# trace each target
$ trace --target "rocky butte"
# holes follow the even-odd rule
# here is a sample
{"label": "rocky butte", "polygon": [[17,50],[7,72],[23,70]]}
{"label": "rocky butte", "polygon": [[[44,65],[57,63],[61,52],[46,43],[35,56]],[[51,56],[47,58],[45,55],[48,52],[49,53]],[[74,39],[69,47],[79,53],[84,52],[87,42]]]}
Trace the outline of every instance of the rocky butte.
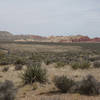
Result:
{"label": "rocky butte", "polygon": [[5,31],[0,31],[0,41],[14,41],[18,42],[16,41],[21,42],[28,41],[43,42],[49,42],[64,43],[75,43],[73,42],[79,43],[83,42],[87,43],[92,42],[93,43],[100,42],[100,37],[91,38],[87,36],[80,35],[72,36],[53,36],[45,37],[37,35],[14,35],[9,32]]}

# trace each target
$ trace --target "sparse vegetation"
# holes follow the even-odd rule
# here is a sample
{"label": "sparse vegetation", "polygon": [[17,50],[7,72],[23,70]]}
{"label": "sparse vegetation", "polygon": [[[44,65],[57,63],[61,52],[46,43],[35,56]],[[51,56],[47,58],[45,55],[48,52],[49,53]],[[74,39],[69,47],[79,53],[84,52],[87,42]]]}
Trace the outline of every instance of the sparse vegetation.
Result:
{"label": "sparse vegetation", "polygon": [[[94,95],[99,95],[100,93],[100,83],[94,78],[98,79],[99,77],[99,70],[95,68],[99,68],[100,66],[100,45],[99,43],[94,45],[90,43],[91,44],[81,43],[68,43],[64,44],[60,43],[56,44],[57,43],[38,43],[39,45],[36,43],[30,42],[32,43],[26,42],[22,42],[24,43],[19,42],[11,43],[11,46],[8,42],[4,44],[1,43],[1,48],[0,55],[0,72],[1,70],[0,77],[0,81],[4,81],[4,80],[8,79],[12,80],[15,84],[16,88],[18,88],[20,93],[21,91],[23,94],[23,100],[27,96],[30,96],[29,100],[30,98],[31,100],[31,92],[32,94],[34,90],[34,94],[37,98],[36,93],[38,91],[39,96],[43,94],[49,95],[51,93],[53,97],[55,92],[56,96],[60,95],[61,91],[63,93],[69,93],[67,94],[65,99],[69,96],[73,96],[73,93],[77,93],[81,96],[80,94],[84,94],[83,99],[84,97],[88,98],[84,95],[91,95],[95,98]],[[1,92],[1,84],[5,84],[5,82],[2,83],[0,83],[0,100],[8,100],[6,99],[1,99],[7,97],[8,98],[7,95],[10,95],[9,93],[13,94],[15,91],[7,93],[8,90],[2,90],[6,91],[4,95],[3,93],[5,92]],[[21,84],[20,85],[21,79],[26,86],[21,87],[20,90],[19,88]],[[87,76],[83,78],[89,72],[89,73],[94,76]],[[75,71],[72,69],[87,69],[85,70],[79,70]],[[44,69],[45,67],[48,71],[48,76],[47,78],[47,73],[45,69]],[[21,77],[18,76],[19,72],[21,72]],[[55,75],[57,75],[54,79],[52,83],[52,80]],[[61,99],[55,97],[54,99],[60,100]],[[45,84],[41,84],[46,82],[47,80],[49,81]],[[41,62],[43,66],[44,64],[44,68],[43,67],[42,69]],[[70,64],[72,68],[68,68]],[[20,99],[20,98],[18,93],[18,98],[16,99]],[[23,67],[25,64],[25,70]],[[88,68],[92,68],[89,71]],[[61,75],[67,75],[65,76],[59,76]],[[50,100],[51,98],[46,97]],[[13,100],[14,99],[7,99],[9,100]],[[2,49],[2,47],[4,48],[6,49]],[[4,53],[1,52],[2,51],[4,51]],[[7,86],[9,86],[8,83]],[[75,48],[76,50],[73,49]],[[92,66],[93,65],[94,69]],[[2,98],[1,96],[2,93]],[[25,97],[24,94],[26,95]]]}

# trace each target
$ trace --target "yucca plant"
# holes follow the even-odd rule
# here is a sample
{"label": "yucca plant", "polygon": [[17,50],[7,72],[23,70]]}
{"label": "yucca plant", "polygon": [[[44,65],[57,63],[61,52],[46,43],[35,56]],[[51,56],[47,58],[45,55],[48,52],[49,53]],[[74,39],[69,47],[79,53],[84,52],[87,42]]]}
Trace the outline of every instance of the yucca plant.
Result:
{"label": "yucca plant", "polygon": [[35,66],[27,67],[27,69],[22,73],[21,77],[25,85],[26,84],[30,84],[34,82],[38,82],[42,83],[46,82],[47,78],[46,74],[46,70],[41,68],[42,67],[38,66],[34,65]]}

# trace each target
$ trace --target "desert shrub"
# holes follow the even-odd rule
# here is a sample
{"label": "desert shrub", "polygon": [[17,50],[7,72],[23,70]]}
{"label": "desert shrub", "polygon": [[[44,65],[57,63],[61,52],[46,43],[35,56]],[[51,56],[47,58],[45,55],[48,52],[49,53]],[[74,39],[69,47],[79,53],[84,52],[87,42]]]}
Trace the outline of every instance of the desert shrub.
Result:
{"label": "desert shrub", "polygon": [[1,58],[0,61],[0,65],[8,65],[9,63],[8,59],[5,57],[3,58]]}
{"label": "desert shrub", "polygon": [[24,65],[26,63],[25,60],[26,59],[21,58],[17,58],[15,62],[15,64],[20,64]]}
{"label": "desert shrub", "polygon": [[34,82],[38,82],[42,83],[46,81],[47,77],[46,76],[46,70],[41,68],[42,67],[34,65],[30,67],[26,67],[28,68],[22,73],[21,77],[25,85],[26,84],[30,84]]}
{"label": "desert shrub", "polygon": [[22,64],[16,64],[15,66],[15,70],[22,70],[23,66]]}
{"label": "desert shrub", "polygon": [[14,85],[11,81],[6,80],[5,82],[1,83],[0,84],[0,100],[14,100],[15,98],[16,91]]}
{"label": "desert shrub", "polygon": [[94,77],[90,75],[87,76],[87,77],[79,82],[77,82],[77,86],[76,87],[75,92],[79,92],[80,94],[91,95],[96,95],[100,94],[100,82],[96,81]]}
{"label": "desert shrub", "polygon": [[100,61],[95,61],[93,64],[94,67],[96,68],[100,68]]}
{"label": "desert shrub", "polygon": [[90,67],[90,63],[86,61],[82,61],[84,62],[75,62],[71,64],[73,65],[71,65],[73,69],[80,69],[78,68],[83,69],[88,69]]}
{"label": "desert shrub", "polygon": [[0,51],[0,58],[3,58],[5,55],[6,54],[2,51]]}
{"label": "desert shrub", "polygon": [[90,57],[89,60],[91,61],[95,61],[100,60],[100,56],[93,56],[95,57]]}
{"label": "desert shrub", "polygon": [[4,67],[2,70],[2,72],[7,72],[9,69],[9,67]]}
{"label": "desert shrub", "polygon": [[64,93],[68,92],[73,85],[74,85],[74,81],[70,79],[69,79],[65,76],[56,76],[54,79],[55,86],[59,89]]}
{"label": "desert shrub", "polygon": [[72,63],[72,65],[71,65],[73,69],[78,69],[80,65],[78,64],[80,63],[75,62],[77,63]]}
{"label": "desert shrub", "polygon": [[55,67],[58,68],[64,67],[65,66],[65,62],[57,62]]}
{"label": "desert shrub", "polygon": [[52,61],[48,59],[47,59],[43,62],[47,65],[51,64]]}

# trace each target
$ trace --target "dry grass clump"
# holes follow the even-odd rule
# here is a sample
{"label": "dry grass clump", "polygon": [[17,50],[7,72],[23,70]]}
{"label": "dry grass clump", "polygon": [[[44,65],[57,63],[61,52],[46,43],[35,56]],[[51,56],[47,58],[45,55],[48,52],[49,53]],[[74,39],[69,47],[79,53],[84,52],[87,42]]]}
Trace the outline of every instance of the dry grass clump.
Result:
{"label": "dry grass clump", "polygon": [[46,82],[47,78],[46,74],[46,70],[42,68],[41,67],[41,66],[34,65],[32,66],[27,67],[27,69],[22,73],[21,77],[25,85],[26,84],[30,84],[36,82],[40,82],[41,83]]}

